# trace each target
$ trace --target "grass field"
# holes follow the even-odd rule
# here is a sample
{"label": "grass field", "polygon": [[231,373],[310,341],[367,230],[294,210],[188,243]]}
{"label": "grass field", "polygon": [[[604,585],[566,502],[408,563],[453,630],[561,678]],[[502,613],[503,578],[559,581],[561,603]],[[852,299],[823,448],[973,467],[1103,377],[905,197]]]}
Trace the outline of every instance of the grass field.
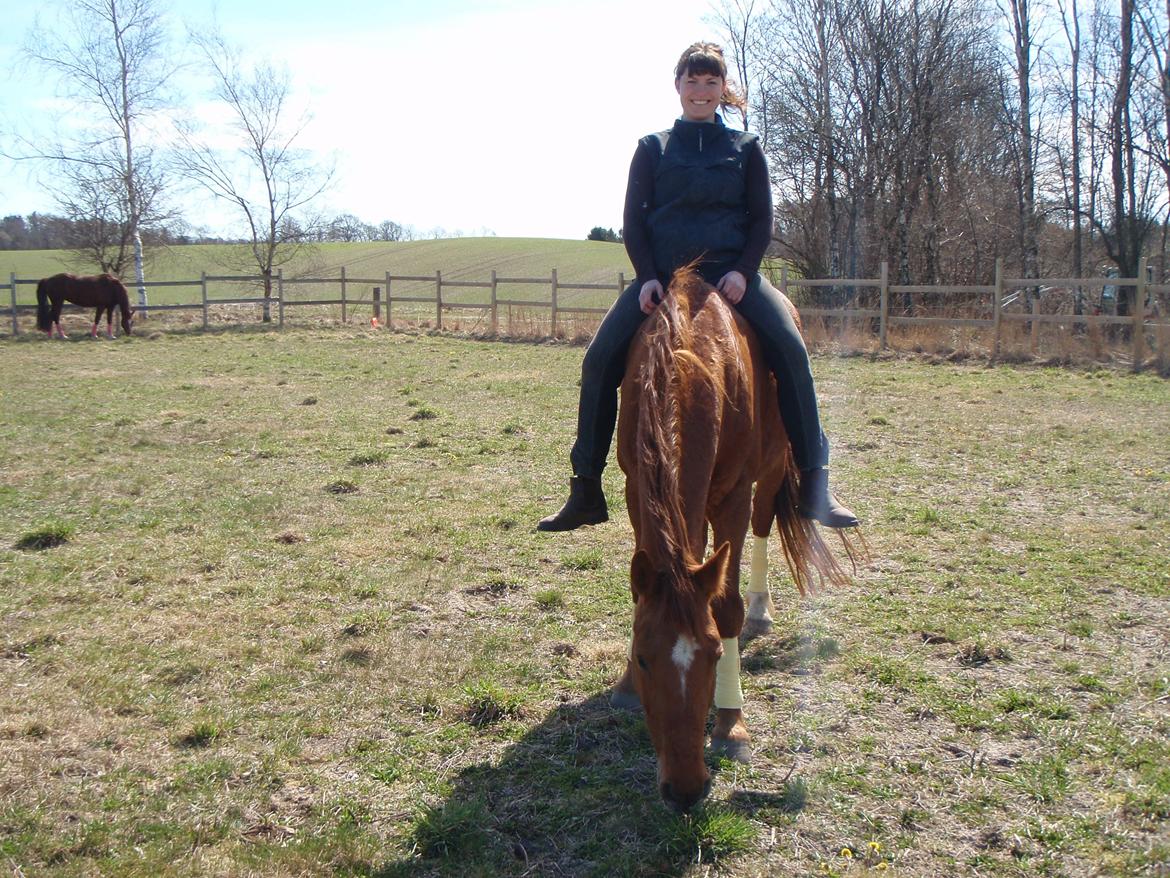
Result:
{"label": "grass field", "polygon": [[872,557],[849,586],[799,602],[785,576],[773,576],[778,630],[744,648],[744,687],[757,760],[749,767],[718,764],[710,803],[690,819],[671,817],[655,795],[653,752],[640,719],[609,710],[603,694],[622,668],[630,615],[627,571],[632,544],[616,465],[606,475],[612,522],[565,535],[537,534],[532,524],[563,501],[582,349],[339,328],[151,334],[112,342],[4,340],[0,352],[0,872],[23,876],[959,875],[1014,876],[1167,875],[1170,846],[1170,383],[1147,374],[960,366],[861,357],[814,360],[839,491],[863,517]]}

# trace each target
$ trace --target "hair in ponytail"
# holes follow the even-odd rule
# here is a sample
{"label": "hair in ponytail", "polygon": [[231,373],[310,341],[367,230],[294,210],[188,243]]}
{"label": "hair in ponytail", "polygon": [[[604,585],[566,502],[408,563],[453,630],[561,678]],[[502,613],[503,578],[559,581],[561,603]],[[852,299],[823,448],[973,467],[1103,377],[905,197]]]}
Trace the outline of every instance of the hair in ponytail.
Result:
{"label": "hair in ponytail", "polygon": [[695,42],[682,53],[675,69],[675,77],[676,81],[684,76],[695,75],[711,75],[718,76],[724,80],[724,90],[720,100],[721,107],[742,110],[746,107],[746,101],[735,86],[729,80],[722,47],[717,44],[708,42]]}

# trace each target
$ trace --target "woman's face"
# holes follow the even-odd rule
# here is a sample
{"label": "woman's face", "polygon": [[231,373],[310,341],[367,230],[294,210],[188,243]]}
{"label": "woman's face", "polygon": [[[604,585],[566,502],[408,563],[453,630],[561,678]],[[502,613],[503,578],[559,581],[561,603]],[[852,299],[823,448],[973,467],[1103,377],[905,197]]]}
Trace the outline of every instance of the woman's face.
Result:
{"label": "woman's face", "polygon": [[695,122],[709,122],[713,120],[723,94],[725,85],[723,77],[712,74],[694,74],[686,73],[676,80],[676,89],[679,93],[684,119]]}

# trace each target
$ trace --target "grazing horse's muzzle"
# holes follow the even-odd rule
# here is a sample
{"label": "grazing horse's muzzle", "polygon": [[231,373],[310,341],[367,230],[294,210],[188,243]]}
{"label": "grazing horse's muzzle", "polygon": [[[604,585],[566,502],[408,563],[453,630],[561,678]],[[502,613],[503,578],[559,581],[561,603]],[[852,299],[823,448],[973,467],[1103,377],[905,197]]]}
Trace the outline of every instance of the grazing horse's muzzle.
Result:
{"label": "grazing horse's muzzle", "polygon": [[665,803],[677,814],[685,814],[695,805],[707,797],[711,786],[711,781],[708,776],[701,789],[687,792],[678,791],[668,782],[661,783],[660,792]]}

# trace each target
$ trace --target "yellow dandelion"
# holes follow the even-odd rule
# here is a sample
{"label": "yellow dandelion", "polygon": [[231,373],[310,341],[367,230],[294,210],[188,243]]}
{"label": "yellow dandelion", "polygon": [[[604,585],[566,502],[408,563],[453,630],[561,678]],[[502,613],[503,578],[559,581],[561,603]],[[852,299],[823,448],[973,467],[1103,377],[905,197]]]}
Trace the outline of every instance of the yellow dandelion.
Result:
{"label": "yellow dandelion", "polygon": [[881,862],[875,867],[879,870],[887,870],[889,865],[887,862]]}
{"label": "yellow dandelion", "polygon": [[876,841],[870,841],[868,845],[871,851],[877,853],[881,851],[881,844]]}
{"label": "yellow dandelion", "polygon": [[853,853],[851,849],[847,847],[841,849],[839,856],[849,859],[853,857]]}

